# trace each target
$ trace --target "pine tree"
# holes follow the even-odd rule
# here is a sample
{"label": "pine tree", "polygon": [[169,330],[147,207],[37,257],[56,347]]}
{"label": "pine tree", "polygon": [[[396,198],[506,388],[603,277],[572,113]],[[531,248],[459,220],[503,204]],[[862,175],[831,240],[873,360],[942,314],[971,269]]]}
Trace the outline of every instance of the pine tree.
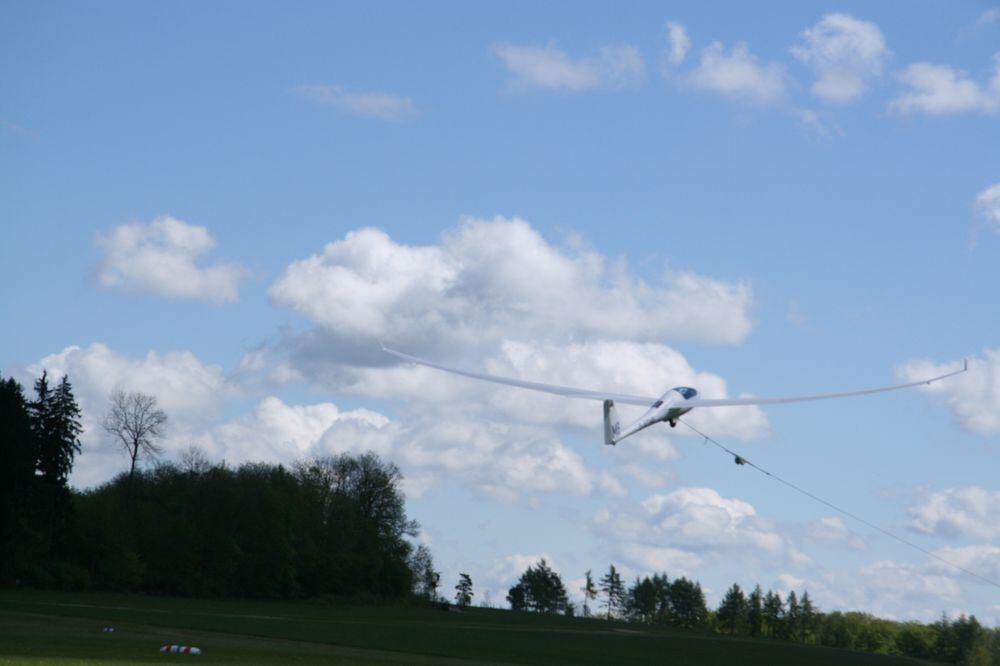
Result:
{"label": "pine tree", "polygon": [[761,635],[763,626],[763,594],[760,585],[757,584],[748,599],[748,608],[747,615],[748,627],[750,635],[755,636]]}
{"label": "pine tree", "polygon": [[809,642],[815,630],[817,621],[817,611],[814,607],[807,591],[804,591],[801,600],[799,608],[799,629],[798,640],[802,642]]}
{"label": "pine tree", "polygon": [[642,579],[636,578],[635,582],[627,592],[625,601],[626,615],[632,620],[647,623],[653,622],[657,614],[658,602],[657,587],[649,576]]}
{"label": "pine tree", "polygon": [[780,595],[769,590],[765,597],[762,612],[767,636],[781,636],[781,626],[784,616],[784,606]]}
{"label": "pine tree", "polygon": [[674,621],[680,626],[686,628],[691,628],[703,625],[708,615],[704,594],[699,583],[683,578],[673,580],[670,586],[670,598]]}
{"label": "pine tree", "polygon": [[596,600],[598,592],[593,579],[591,570],[588,570],[585,575],[585,583],[581,590],[584,595],[583,613],[585,618],[590,616],[588,601]]}
{"label": "pine tree", "polygon": [[28,402],[19,383],[12,379],[0,379],[0,584],[13,583],[31,561],[30,547],[34,540],[31,536],[38,528],[37,521],[33,520],[31,515],[35,473],[36,446]]}
{"label": "pine tree", "polygon": [[52,398],[50,440],[42,443],[38,468],[43,478],[65,487],[76,455],[80,453],[81,447],[78,437],[82,430],[80,419],[81,411],[72,391],[68,376],[64,375]]}
{"label": "pine tree", "polygon": [[656,601],[656,608],[653,621],[657,623],[667,623],[673,616],[673,607],[671,599],[671,585],[666,574],[654,574],[652,578],[652,584]]}
{"label": "pine tree", "polygon": [[34,387],[36,398],[28,403],[28,409],[31,422],[31,427],[35,436],[34,465],[37,470],[43,457],[42,450],[48,448],[46,442],[52,437],[54,397],[48,383],[47,371],[43,370],[42,374],[35,382]]}
{"label": "pine tree", "polygon": [[67,531],[71,507],[67,480],[76,454],[80,451],[79,435],[82,430],[79,419],[80,411],[72,392],[68,377],[64,376],[54,392],[49,386],[47,372],[43,370],[42,374],[35,382],[36,399],[28,404],[35,444],[34,461],[36,478],[34,484],[33,511],[38,524],[37,532],[40,550],[47,556],[52,555],[53,547],[57,550]]}
{"label": "pine tree", "polygon": [[801,622],[801,608],[794,590],[793,590],[789,592],[787,599],[787,608],[785,616],[783,638],[795,640],[799,634]]}
{"label": "pine tree", "polygon": [[613,564],[609,566],[609,572],[600,580],[600,591],[606,595],[607,618],[610,620],[616,609],[621,608],[624,601],[625,589],[620,576]]}
{"label": "pine tree", "polygon": [[739,585],[734,583],[729,589],[723,599],[717,611],[717,617],[722,627],[728,629],[730,634],[734,634],[744,626],[746,622],[747,610],[747,602],[743,592]]}
{"label": "pine tree", "polygon": [[514,610],[526,610],[544,613],[570,613],[571,606],[569,602],[565,587],[558,573],[552,570],[543,557],[537,565],[529,567],[521,576],[517,585],[511,588],[507,598]]}

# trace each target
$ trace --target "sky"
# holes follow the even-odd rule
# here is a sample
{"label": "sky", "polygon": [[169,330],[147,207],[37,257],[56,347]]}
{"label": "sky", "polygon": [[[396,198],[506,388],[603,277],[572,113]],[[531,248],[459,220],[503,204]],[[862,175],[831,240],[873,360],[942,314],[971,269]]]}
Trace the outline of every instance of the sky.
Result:
{"label": "sky", "polygon": [[[0,13],[0,372],[29,386],[40,373],[68,374],[84,412],[82,446],[70,482],[90,488],[127,469],[127,457],[99,428],[113,389],[150,392],[169,416],[164,459],[177,461],[193,445],[214,461],[294,463],[312,456],[372,450],[401,468],[408,510],[433,554],[449,597],[461,571],[472,575],[476,602],[498,605],[524,568],[545,556],[576,597],[586,570],[601,575],[612,562],[630,579],[655,572],[698,579],[714,607],[730,584],[809,592],[820,610],[862,610],[885,617],[926,621],[963,612],[1000,626],[998,588],[948,566],[941,559],[1000,582],[1000,8],[986,2],[843,2],[695,3],[89,3],[3,2]],[[837,401],[693,411],[688,422],[766,469],[936,555],[912,549],[733,460],[683,427],[653,427],[612,447],[603,445],[601,405],[491,385],[404,363],[381,352],[378,340],[408,353],[476,371],[611,392],[657,395],[675,385],[695,386],[704,397],[794,395],[915,381],[969,365],[968,373],[925,388]]]}

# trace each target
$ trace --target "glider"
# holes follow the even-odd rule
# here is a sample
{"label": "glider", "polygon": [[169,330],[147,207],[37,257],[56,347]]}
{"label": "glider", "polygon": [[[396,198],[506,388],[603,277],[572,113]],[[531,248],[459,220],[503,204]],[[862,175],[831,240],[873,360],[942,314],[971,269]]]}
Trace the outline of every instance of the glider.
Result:
{"label": "glider", "polygon": [[[698,397],[698,391],[690,387],[674,387],[658,397],[650,397],[594,391],[528,381],[463,370],[415,357],[383,346],[383,351],[404,360],[470,378],[574,398],[598,400],[603,402],[605,444],[614,445],[623,439],[659,422],[668,422],[672,427],[676,426],[678,418],[697,407],[714,407],[760,405],[810,401],[855,396],[889,391],[925,385],[968,371],[968,364],[966,359],[962,369],[924,380],[903,384],[874,388],[789,397],[763,398],[707,399]],[[616,402],[647,407],[646,413],[629,425],[623,427],[615,407]]]}

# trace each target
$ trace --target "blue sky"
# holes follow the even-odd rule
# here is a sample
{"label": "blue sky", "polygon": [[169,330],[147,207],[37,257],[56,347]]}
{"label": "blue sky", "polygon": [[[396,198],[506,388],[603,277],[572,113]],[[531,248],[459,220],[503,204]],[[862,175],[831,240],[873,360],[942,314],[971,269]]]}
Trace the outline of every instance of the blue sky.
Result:
{"label": "blue sky", "polygon": [[73,483],[92,486],[126,467],[96,425],[114,387],[153,392],[171,417],[168,459],[195,444],[215,459],[292,461],[309,455],[372,448],[401,465],[411,506],[450,589],[461,569],[497,604],[520,570],[544,553],[569,582],[614,562],[632,576],[659,570],[700,579],[714,604],[730,583],[810,591],[821,609],[854,608],[900,618],[934,619],[943,610],[1000,623],[996,592],[739,466],[679,430],[649,431],[610,450],[601,444],[599,408],[469,382],[393,363],[376,349],[378,337],[416,355],[533,380],[642,393],[688,383],[715,395],[810,393],[919,379],[970,361],[970,373],[933,389],[836,402],[695,414],[691,421],[773,471],[969,569],[1000,580],[1000,318],[996,295],[1000,243],[1000,7],[983,2],[894,4],[789,2],[698,5],[548,3],[541,7],[453,3],[277,4],[6,3],[0,11],[0,293],[0,370],[27,383],[43,368],[70,374],[88,418]]}

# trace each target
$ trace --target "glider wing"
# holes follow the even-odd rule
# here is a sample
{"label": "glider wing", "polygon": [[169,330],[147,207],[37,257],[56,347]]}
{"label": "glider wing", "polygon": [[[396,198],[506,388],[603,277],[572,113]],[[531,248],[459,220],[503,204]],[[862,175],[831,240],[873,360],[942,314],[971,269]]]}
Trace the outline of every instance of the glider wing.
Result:
{"label": "glider wing", "polygon": [[968,371],[968,364],[966,359],[962,369],[924,380],[903,384],[874,388],[800,396],[769,398],[710,399],[694,398],[686,401],[684,406],[697,407],[708,407],[754,405],[776,404],[819,400],[855,396],[889,391],[925,385]]}
{"label": "glider wing", "polygon": [[383,345],[382,348],[385,352],[404,360],[463,376],[521,388],[570,397],[604,401],[609,400],[626,404],[638,405],[647,407],[656,401],[658,397],[647,397],[587,390],[502,377],[483,373],[478,373],[451,367],[405,354],[388,348]]}

